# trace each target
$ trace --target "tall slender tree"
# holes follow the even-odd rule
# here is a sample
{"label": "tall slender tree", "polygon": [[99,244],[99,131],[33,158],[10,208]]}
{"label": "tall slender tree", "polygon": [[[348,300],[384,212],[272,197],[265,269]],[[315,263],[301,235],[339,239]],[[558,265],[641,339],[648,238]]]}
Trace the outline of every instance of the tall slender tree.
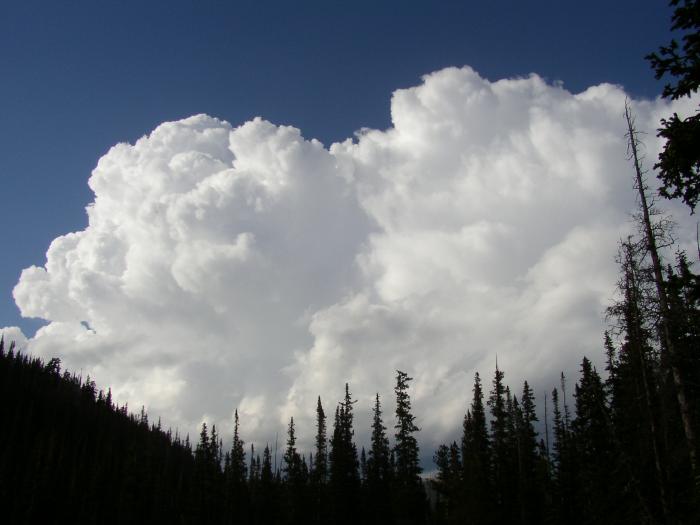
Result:
{"label": "tall slender tree", "polygon": [[491,459],[491,448],[488,434],[485,408],[483,400],[484,396],[478,371],[474,378],[472,402],[470,408],[464,418],[461,448],[463,475],[462,508],[461,513],[470,516],[473,523],[478,524],[489,523],[492,510],[492,496],[490,471]]}
{"label": "tall slender tree", "polygon": [[687,443],[688,456],[694,480],[694,489],[696,494],[700,494],[700,471],[698,470],[695,419],[691,409],[684,377],[681,371],[674,339],[671,331],[672,327],[672,315],[670,310],[661,258],[657,241],[657,230],[651,220],[652,208],[647,197],[647,189],[639,151],[639,136],[629,104],[625,104],[625,117],[628,131],[627,135],[630,154],[634,169],[636,187],[639,199],[641,227],[646,248],[650,258],[659,309],[659,327],[661,348],[668,356],[663,362],[669,369],[672,376],[679,410]]}
{"label": "tall slender tree", "polygon": [[329,522],[328,495],[327,485],[328,479],[328,446],[326,416],[319,396],[317,400],[316,417],[315,456],[313,456],[313,464],[311,468],[310,478],[311,484],[311,520],[318,525]]}
{"label": "tall slender tree", "polygon": [[326,416],[323,409],[320,396],[317,398],[316,419],[316,425],[315,450],[313,474],[314,481],[319,484],[325,484],[328,476],[328,445],[326,425]]}
{"label": "tall slender tree", "polygon": [[534,524],[539,523],[543,520],[544,496],[544,489],[545,481],[541,475],[543,471],[543,458],[540,456],[535,425],[538,420],[536,413],[535,400],[534,394],[527,381],[524,381],[520,407],[517,414],[516,427],[517,460],[518,468],[518,486],[520,517],[520,522],[524,524]]}
{"label": "tall slender tree", "polygon": [[568,411],[565,402],[563,413],[560,406],[558,389],[554,389],[552,393],[553,415],[553,435],[554,439],[552,459],[553,471],[553,510],[556,520],[561,523],[579,523],[581,516],[576,507],[575,468],[573,451],[570,432],[565,415]]}
{"label": "tall slender tree", "polygon": [[308,518],[307,514],[308,508],[306,500],[306,483],[308,474],[307,465],[297,450],[296,445],[296,437],[294,419],[291,417],[288,429],[287,445],[283,459],[284,488],[286,497],[285,500],[285,514],[286,522],[292,524],[302,524],[307,522]]}
{"label": "tall slender tree", "polygon": [[240,438],[239,427],[239,418],[237,408],[234,412],[234,428],[231,449],[227,456],[228,459],[225,471],[227,500],[229,504],[228,512],[232,516],[236,515],[236,521],[244,521],[248,520],[249,502],[248,486],[246,482],[248,470],[246,463],[246,454],[244,448],[245,442]]}
{"label": "tall slender tree", "polygon": [[393,482],[393,488],[395,509],[394,514],[399,524],[410,523],[417,524],[426,522],[425,495],[420,475],[422,471],[419,461],[419,448],[415,434],[419,429],[415,423],[415,417],[412,413],[410,397],[408,393],[409,383],[412,379],[405,372],[397,371],[395,391],[396,403],[395,444],[394,449],[395,456],[395,468]]}
{"label": "tall slender tree", "polygon": [[390,454],[389,441],[386,435],[386,428],[383,423],[381,406],[379,394],[377,392],[373,409],[372,428],[367,464],[367,476],[366,485],[367,519],[369,523],[384,524],[391,524],[391,480],[392,474],[390,462]]}
{"label": "tall slender tree", "polygon": [[589,360],[584,357],[581,366],[581,377],[575,388],[575,398],[576,416],[572,424],[573,437],[578,467],[577,476],[580,480],[578,489],[580,497],[583,522],[593,524],[603,522],[615,512],[616,503],[614,487],[609,467],[615,463],[615,454],[610,426],[610,416],[607,404],[603,382]]}
{"label": "tall slender tree", "polygon": [[336,409],[333,435],[329,454],[330,472],[329,488],[331,493],[332,507],[332,519],[339,524],[351,523],[353,514],[353,510],[357,508],[359,497],[360,482],[358,469],[359,465],[357,450],[354,441],[353,416],[353,401],[349,390],[349,386],[346,382],[344,399]]}
{"label": "tall slender tree", "polygon": [[491,455],[491,477],[495,509],[498,513],[498,520],[506,522],[510,513],[509,496],[509,472],[510,454],[508,438],[508,416],[506,404],[506,387],[503,381],[504,373],[497,366],[495,372],[490,395],[487,403],[489,407],[491,416],[490,427]]}

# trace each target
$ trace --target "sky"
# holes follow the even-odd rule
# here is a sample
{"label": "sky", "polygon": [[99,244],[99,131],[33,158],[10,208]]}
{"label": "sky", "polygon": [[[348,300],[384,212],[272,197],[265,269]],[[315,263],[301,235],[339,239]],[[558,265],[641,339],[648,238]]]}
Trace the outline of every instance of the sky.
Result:
{"label": "sky", "polygon": [[[204,419],[227,431],[236,407],[248,441],[269,442],[293,415],[303,443],[311,439],[316,396],[321,395],[330,414],[347,380],[358,401],[357,440],[365,439],[372,396],[380,391],[390,420],[395,369],[413,375],[413,396],[426,459],[439,441],[456,437],[476,370],[489,379],[497,359],[515,391],[526,378],[540,391],[552,387],[561,369],[573,376],[584,353],[600,363],[604,311],[614,294],[616,244],[627,233],[634,202],[624,140],[623,104],[628,96],[644,136],[649,165],[661,146],[654,132],[662,116],[692,111],[693,101],[668,102],[657,98],[662,89],[643,57],[669,40],[670,9],[662,2],[352,2],[77,1],[69,2],[4,2],[0,8],[0,165],[4,220],[0,222],[4,251],[0,264],[0,327],[41,357],[59,356],[66,367],[90,375],[131,407],[145,405],[152,415],[191,434]],[[679,242],[686,240],[687,210],[665,202],[680,223]]]}

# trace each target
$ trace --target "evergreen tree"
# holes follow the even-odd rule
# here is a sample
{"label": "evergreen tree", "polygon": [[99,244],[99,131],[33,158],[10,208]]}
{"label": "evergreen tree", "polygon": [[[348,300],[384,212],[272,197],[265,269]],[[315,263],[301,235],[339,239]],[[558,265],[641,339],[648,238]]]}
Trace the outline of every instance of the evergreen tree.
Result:
{"label": "evergreen tree", "polygon": [[360,455],[360,479],[363,486],[366,482],[367,478],[367,461],[365,449],[366,448],[362,447]]}
{"label": "evergreen tree", "polygon": [[327,459],[328,454],[327,447],[328,443],[326,431],[326,416],[323,410],[320,395],[317,401],[316,417],[317,429],[315,441],[315,460],[313,474],[315,482],[319,484],[326,484],[328,474]]}
{"label": "evergreen tree", "polygon": [[333,434],[329,455],[330,471],[330,487],[332,503],[332,518],[335,523],[342,524],[350,523],[354,510],[358,507],[360,483],[358,469],[359,465],[357,451],[354,441],[353,418],[353,405],[348,384],[346,383],[344,400],[336,409]]}
{"label": "evergreen tree", "polygon": [[615,462],[615,457],[610,426],[610,421],[603,382],[597,372],[585,356],[581,365],[581,377],[575,388],[576,416],[572,424],[573,438],[578,467],[577,476],[579,480],[579,498],[584,523],[600,523],[613,515],[616,505],[614,488],[611,484],[610,468]]}
{"label": "evergreen tree", "polygon": [[[676,351],[675,358],[678,370],[686,387],[686,401],[690,412],[694,417],[691,422],[695,437],[700,434],[700,351],[700,278],[692,272],[684,252],[677,253],[676,268],[668,267],[666,284],[669,312],[668,322],[673,346]],[[700,518],[700,479],[692,480],[692,466],[688,468],[689,450],[685,428],[678,424],[680,419],[675,409],[675,393],[669,381],[662,378],[659,382],[661,389],[661,401],[663,420],[661,426],[667,451],[665,462],[666,475],[669,480],[666,490],[673,490],[671,484],[681,487],[693,486],[694,490],[677,491],[674,499],[669,498],[673,505],[673,513],[684,518],[691,514],[693,508],[698,509],[694,517]]]}
{"label": "evergreen tree", "polygon": [[269,445],[266,446],[263,452],[262,464],[260,468],[260,475],[259,488],[254,505],[254,522],[261,525],[273,524],[276,522],[278,514],[278,504],[277,484],[276,477],[273,471],[272,459]]}
{"label": "evergreen tree", "polygon": [[293,417],[291,417],[288,429],[287,447],[283,459],[284,464],[283,469],[286,494],[286,510],[285,515],[287,523],[298,524],[305,523],[307,518],[306,513],[307,508],[306,501],[306,483],[308,476],[307,466],[297,451],[296,446],[296,439],[294,421]]}
{"label": "evergreen tree", "polygon": [[509,446],[508,423],[508,414],[506,404],[506,388],[503,382],[504,372],[496,368],[492,387],[487,404],[490,408],[491,418],[490,424],[491,452],[491,476],[495,509],[497,513],[497,521],[507,521],[512,510],[509,499],[510,493],[509,484],[510,464],[511,460]]}
{"label": "evergreen tree", "polygon": [[234,413],[234,430],[230,455],[231,460],[230,477],[234,484],[241,485],[245,483],[247,470],[244,446],[245,442],[240,438],[239,429],[239,418],[237,408]]}
{"label": "evergreen tree", "polygon": [[402,371],[397,371],[395,391],[396,401],[395,445],[393,450],[395,455],[395,465],[393,482],[394,504],[394,514],[399,524],[407,523],[425,523],[425,495],[420,475],[422,470],[419,463],[419,449],[415,435],[419,430],[415,423],[415,417],[411,411],[411,403],[408,391],[408,385],[412,378]]}
{"label": "evergreen tree", "polygon": [[[245,457],[244,442],[240,437],[239,430],[239,419],[237,409],[234,412],[234,429],[231,449],[227,456],[227,464],[224,470],[226,481],[226,488],[228,508],[228,513],[232,519],[235,515],[236,522],[245,522],[248,520],[249,508],[249,493],[246,481],[248,470]],[[251,456],[255,450],[251,449]]]}
{"label": "evergreen tree", "polygon": [[517,414],[516,428],[517,436],[518,490],[520,514],[520,522],[524,524],[534,524],[541,523],[543,519],[545,501],[544,490],[546,480],[542,478],[542,472],[546,472],[546,464],[543,466],[543,459],[540,455],[535,428],[535,424],[538,420],[536,413],[534,394],[527,381],[524,381],[520,407]]}
{"label": "evergreen tree", "polygon": [[438,523],[453,524],[463,523],[467,515],[462,513],[460,498],[462,490],[462,469],[460,448],[455,441],[450,446],[440,445],[433,459],[438,469],[437,475],[432,484],[438,495],[436,504],[434,520]]}
{"label": "evergreen tree", "polygon": [[383,423],[381,406],[379,394],[377,392],[373,409],[371,443],[367,463],[366,497],[367,511],[367,519],[369,523],[384,524],[391,524],[391,494],[390,490],[391,478],[390,454],[389,441],[386,435],[386,428]]}
{"label": "evergreen tree", "polygon": [[[668,119],[662,119],[658,135],[663,139],[663,148],[659,156],[659,161],[654,167],[659,170],[658,177],[662,183],[660,194],[668,198],[680,198],[694,211],[700,196],[700,150],[697,146],[700,142],[700,110],[693,115],[681,116],[675,113]],[[697,93],[700,82],[700,2],[696,0],[671,0],[670,5],[674,7],[671,30],[683,32],[681,46],[674,38],[668,46],[663,46],[656,52],[646,55],[658,80],[668,74],[673,80],[665,85],[662,96],[674,100]]]}
{"label": "evergreen tree", "polygon": [[663,355],[660,364],[669,372],[673,382],[673,387],[686,441],[687,452],[692,474],[691,479],[691,487],[700,499],[700,466],[697,459],[697,442],[696,437],[697,415],[693,413],[688,396],[688,389],[684,375],[679,366],[679,351],[672,333],[673,327],[673,315],[669,301],[659,248],[659,238],[665,234],[665,228],[651,220],[655,212],[653,201],[650,202],[647,196],[647,188],[639,152],[640,143],[632,114],[628,104],[625,104],[625,117],[628,130],[628,146],[635,173],[635,187],[638,192],[639,212],[639,227],[642,234],[642,243],[651,263],[649,269],[655,292],[655,298],[658,308],[658,327],[660,347]]}
{"label": "evergreen tree", "polygon": [[[700,380],[700,352],[696,349],[700,348],[700,277],[692,272],[685,253],[679,252],[677,257],[675,270],[669,266],[667,273],[666,287],[669,304],[669,325],[673,340],[673,344],[677,351],[678,367],[687,387],[688,402],[690,411],[695,414],[700,413]],[[698,417],[693,422],[695,426],[695,435],[700,431]]]}
{"label": "evergreen tree", "polygon": [[[630,499],[627,507],[634,515],[646,519],[665,521],[670,520],[671,511],[666,486],[666,455],[664,451],[661,424],[668,418],[662,417],[662,412],[668,412],[662,405],[663,397],[658,394],[666,382],[670,390],[675,390],[670,381],[664,379],[659,354],[655,348],[654,334],[658,334],[653,296],[653,285],[648,276],[649,272],[640,268],[640,255],[646,252],[645,243],[635,245],[629,240],[621,245],[618,261],[621,267],[620,289],[623,300],[609,309],[609,313],[618,320],[624,339],[619,355],[613,364],[612,377],[611,404],[615,438],[620,451],[619,458],[622,462],[622,475],[635,480],[626,496]],[[674,399],[667,406],[678,406]]]}
{"label": "evergreen tree", "polygon": [[256,458],[254,444],[251,444],[250,456],[250,460],[248,474],[248,480],[251,485],[255,484],[260,478],[260,470],[261,466],[259,463],[259,454]]}
{"label": "evergreen tree", "polygon": [[284,464],[283,470],[284,476],[288,483],[295,482],[300,478],[301,470],[301,458],[296,449],[296,441],[294,421],[293,417],[291,417],[288,429],[287,447],[283,458]]}
{"label": "evergreen tree", "polygon": [[326,524],[329,520],[329,504],[327,494],[328,470],[328,443],[326,425],[326,416],[323,409],[320,396],[317,401],[316,416],[315,456],[313,456],[313,465],[311,469],[311,520],[317,524]]}
{"label": "evergreen tree", "polygon": [[462,509],[460,514],[470,517],[471,523],[484,524],[490,522],[492,510],[492,495],[490,474],[491,456],[491,450],[486,422],[486,414],[483,399],[483,392],[480,377],[477,371],[474,380],[472,404],[464,418],[462,443],[461,449],[463,472]]}
{"label": "evergreen tree", "polygon": [[[581,517],[576,505],[575,464],[570,431],[567,419],[568,407],[564,402],[564,412],[560,407],[558,390],[554,389],[552,393],[553,413],[554,417],[553,426],[554,441],[552,458],[554,487],[553,494],[553,509],[558,521],[562,523],[578,523]],[[562,376],[562,385],[565,386],[563,373]]]}

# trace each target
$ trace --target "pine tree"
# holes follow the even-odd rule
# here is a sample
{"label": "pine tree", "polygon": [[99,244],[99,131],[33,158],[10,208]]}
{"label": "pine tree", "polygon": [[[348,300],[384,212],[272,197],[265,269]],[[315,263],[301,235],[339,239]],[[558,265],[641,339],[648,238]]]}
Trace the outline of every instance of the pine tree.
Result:
{"label": "pine tree", "polygon": [[524,381],[520,407],[517,413],[516,427],[517,437],[518,489],[520,514],[520,522],[524,524],[532,524],[541,523],[545,504],[544,493],[544,487],[546,480],[542,478],[541,472],[546,471],[546,465],[539,453],[535,424],[538,420],[536,413],[534,394],[527,381]]}
{"label": "pine tree", "polygon": [[473,523],[478,524],[489,523],[492,510],[492,494],[490,473],[491,457],[491,450],[486,422],[486,414],[483,399],[483,393],[480,376],[477,371],[474,378],[473,395],[471,406],[464,418],[461,449],[463,472],[462,508],[461,515],[470,516]]}
{"label": "pine tree", "polygon": [[[248,482],[252,485],[256,483],[260,478],[260,466],[256,460],[255,449],[254,444],[251,443],[250,458],[248,473]],[[257,458],[259,460],[259,454]]]}
{"label": "pine tree", "polygon": [[[648,272],[640,269],[640,255],[646,252],[645,243],[635,244],[629,239],[620,246],[619,262],[622,274],[618,285],[623,297],[622,301],[609,309],[611,316],[617,318],[625,339],[616,360],[612,355],[611,404],[615,438],[618,443],[625,476],[634,478],[634,497],[628,506],[645,519],[668,520],[671,512],[666,487],[666,455],[664,451],[661,425],[667,418],[662,417],[662,412],[667,412],[662,405],[663,397],[658,395],[664,382],[673,388],[663,377],[659,354],[654,347],[654,336],[657,332],[653,304],[653,285],[648,278]],[[669,406],[677,405],[675,400]]]}
{"label": "pine tree", "polygon": [[353,405],[348,384],[346,383],[344,400],[336,409],[333,434],[329,455],[330,471],[330,487],[332,503],[332,515],[335,522],[341,524],[350,523],[353,511],[358,506],[360,483],[358,470],[359,466],[357,451],[354,441],[353,418]]}
{"label": "pine tree", "polygon": [[640,143],[632,114],[628,104],[625,104],[625,115],[628,131],[628,145],[635,172],[635,186],[638,192],[640,211],[639,225],[642,232],[644,246],[651,260],[651,271],[659,313],[659,339],[662,352],[667,355],[660,363],[669,370],[673,381],[676,398],[686,440],[687,450],[693,479],[692,487],[696,494],[696,498],[700,498],[700,467],[697,460],[697,444],[696,435],[697,417],[692,411],[688,396],[686,381],[680,368],[678,352],[672,332],[673,326],[673,317],[670,307],[658,244],[659,226],[653,223],[651,218],[654,212],[653,201],[650,205],[647,196],[647,189],[639,151]]}
{"label": "pine tree", "polygon": [[239,418],[237,408],[234,413],[234,430],[230,454],[231,460],[230,476],[234,484],[241,485],[245,483],[247,469],[244,446],[245,442],[240,438],[239,429]]}
{"label": "pine tree", "polygon": [[367,461],[365,449],[366,448],[362,447],[360,455],[360,476],[361,484],[364,485],[367,479]]}
{"label": "pine tree", "polygon": [[266,445],[263,453],[262,464],[259,469],[260,472],[258,488],[254,502],[254,523],[263,524],[272,524],[276,523],[278,512],[279,500],[277,492],[278,489],[275,474],[273,471],[272,459],[269,445]]}
{"label": "pine tree", "polygon": [[[200,511],[202,516],[207,517],[215,521],[219,520],[223,514],[224,510],[223,501],[223,479],[221,469],[222,460],[220,439],[215,424],[212,424],[211,432],[207,437],[207,428],[205,423],[203,423],[198,448],[202,462],[201,469],[201,494],[200,498],[201,506]],[[195,452],[195,460],[198,456]]]}
{"label": "pine tree", "polygon": [[325,524],[329,519],[328,500],[327,493],[328,471],[328,443],[326,425],[326,416],[319,396],[317,400],[316,417],[315,454],[310,466],[311,488],[311,495],[312,501],[311,506],[312,522],[318,524]]}
{"label": "pine tree", "polygon": [[[552,458],[554,487],[553,494],[553,507],[558,520],[562,523],[579,523],[581,516],[576,506],[576,490],[575,475],[576,469],[571,434],[567,419],[568,407],[564,401],[563,406],[563,413],[560,407],[558,390],[554,389],[552,393],[553,415],[554,415],[553,428],[554,441]],[[561,375],[563,390],[565,386],[564,374]]]}
{"label": "pine tree", "polygon": [[315,441],[315,453],[314,476],[317,483],[326,484],[328,473],[328,466],[327,468],[328,454],[327,448],[328,442],[326,432],[326,416],[323,410],[320,395],[317,401],[316,417],[317,429]]}
{"label": "pine tree", "polygon": [[437,475],[432,484],[439,496],[436,505],[436,520],[440,523],[456,524],[465,522],[465,515],[461,513],[460,500],[462,488],[462,469],[460,447],[454,441],[450,446],[440,445],[433,459],[438,469]]}
{"label": "pine tree", "polygon": [[378,392],[375,397],[372,422],[371,443],[368,455],[367,468],[366,492],[367,496],[367,518],[369,523],[384,524],[390,523],[391,517],[391,474],[389,441],[386,435],[386,428],[383,423],[381,405]]}
{"label": "pine tree", "polygon": [[395,444],[394,448],[395,464],[393,486],[395,509],[394,514],[397,519],[397,523],[413,523],[417,524],[425,522],[425,495],[420,475],[422,471],[419,462],[419,449],[415,435],[419,430],[415,423],[415,417],[411,411],[411,403],[408,391],[408,384],[413,379],[404,372],[397,370],[396,384],[395,388],[396,404]]}
{"label": "pine tree", "polygon": [[585,356],[581,365],[581,378],[575,387],[576,417],[572,423],[573,439],[578,466],[579,490],[582,514],[584,523],[600,523],[612,515],[616,505],[613,488],[610,483],[610,468],[615,459],[611,431],[609,427],[610,417],[608,410],[603,382],[597,372]]}
{"label": "pine tree", "polygon": [[[669,327],[677,354],[678,366],[684,382],[687,386],[688,403],[691,412],[695,414],[700,413],[700,358],[700,352],[696,349],[700,348],[700,277],[693,273],[685,253],[679,252],[676,258],[676,269],[668,267],[666,284],[669,307]],[[696,427],[695,434],[699,431],[700,422],[696,419],[694,423]]]}
{"label": "pine tree", "polygon": [[497,519],[501,521],[507,520],[511,510],[509,503],[509,487],[510,455],[508,435],[508,414],[506,404],[506,388],[503,382],[504,372],[496,368],[492,387],[487,404],[490,408],[491,418],[490,424],[491,452],[491,476],[493,491],[494,503],[499,517]]}
{"label": "pine tree", "polygon": [[[668,119],[662,119],[658,135],[663,141],[663,148],[659,156],[659,162],[653,167],[659,170],[658,177],[662,183],[660,194],[668,198],[681,198],[694,212],[700,193],[700,150],[697,146],[700,141],[700,110],[693,115],[682,117],[675,113]],[[674,100],[697,93],[700,82],[700,3],[696,0],[671,0],[670,4],[675,7],[672,19],[671,30],[683,32],[681,47],[674,38],[668,46],[662,46],[659,50],[646,56],[655,72],[655,77],[659,79],[666,75],[674,76],[674,81],[665,84],[662,96]]]}
{"label": "pine tree", "polygon": [[286,510],[285,515],[288,523],[297,524],[301,524],[306,522],[306,483],[308,476],[308,470],[306,465],[297,451],[296,446],[296,438],[294,420],[292,416],[288,429],[287,447],[283,459],[284,465],[283,469],[286,494]]}
{"label": "pine tree", "polygon": [[[246,463],[246,454],[244,448],[244,441],[240,438],[239,429],[239,418],[237,408],[234,413],[234,429],[231,449],[227,456],[227,467],[224,469],[226,481],[226,486],[227,500],[229,504],[229,515],[233,517],[235,515],[237,521],[244,522],[248,520],[249,508],[249,491],[246,482],[247,473],[248,469]],[[254,461],[253,455],[255,449],[251,449],[251,461]]]}
{"label": "pine tree", "polygon": [[291,417],[288,429],[287,447],[283,458],[284,464],[283,470],[285,478],[290,484],[299,480],[301,469],[301,459],[296,449],[296,441],[294,421],[293,417]]}

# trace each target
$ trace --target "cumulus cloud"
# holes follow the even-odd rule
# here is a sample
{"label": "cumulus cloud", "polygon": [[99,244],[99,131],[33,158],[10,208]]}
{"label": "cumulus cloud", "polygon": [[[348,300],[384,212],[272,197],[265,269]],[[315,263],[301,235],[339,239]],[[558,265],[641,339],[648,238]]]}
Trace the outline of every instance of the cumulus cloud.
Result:
{"label": "cumulus cloud", "polygon": [[0,331],[0,336],[2,339],[5,350],[8,350],[10,345],[14,342],[16,348],[20,350],[20,351],[26,348],[27,339],[19,327],[13,326],[1,328]]}
{"label": "cumulus cloud", "polygon": [[[629,229],[629,214],[635,203],[625,145],[622,111],[626,94],[619,86],[599,85],[575,95],[536,76],[489,82],[469,68],[451,68],[425,76],[419,86],[394,92],[391,103],[393,126],[385,131],[363,129],[353,138],[329,147],[303,138],[299,130],[256,119],[237,127],[204,115],[164,124],[132,145],[119,143],[100,159],[88,182],[95,195],[86,229],[53,240],[44,266],[24,269],[13,295],[23,315],[49,320],[26,345],[43,357],[60,356],[68,367],[87,371],[133,407],[143,405],[169,423],[191,433],[204,417],[229,430],[232,411],[238,406],[249,441],[270,441],[292,415],[308,444],[312,437],[315,399],[320,393],[330,414],[347,380],[358,402],[357,438],[366,436],[371,398],[377,390],[384,396],[389,424],[394,371],[401,368],[414,377],[413,396],[427,457],[436,442],[455,435],[467,404],[474,371],[489,379],[497,359],[516,391],[523,379],[548,389],[560,370],[574,371],[581,355],[600,356],[604,309],[613,294],[617,270],[613,259],[618,239]],[[661,116],[691,110],[691,101],[669,102],[632,101],[639,128],[648,132],[648,157],[653,160],[660,145],[653,132]]]}

